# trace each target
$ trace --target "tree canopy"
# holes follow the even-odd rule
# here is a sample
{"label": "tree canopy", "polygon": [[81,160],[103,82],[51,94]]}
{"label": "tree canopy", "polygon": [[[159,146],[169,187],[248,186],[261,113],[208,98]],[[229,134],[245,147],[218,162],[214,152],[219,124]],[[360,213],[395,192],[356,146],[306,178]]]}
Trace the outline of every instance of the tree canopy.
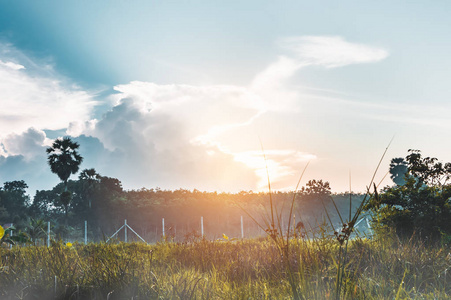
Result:
{"label": "tree canopy", "polygon": [[451,163],[442,164],[437,158],[423,157],[419,150],[409,150],[409,154],[405,158],[407,169],[404,179],[404,184],[387,187],[383,189],[380,193],[371,198],[365,209],[373,211],[373,217],[376,228],[380,232],[384,232],[387,230],[394,230],[398,236],[410,238],[413,234],[423,239],[435,240],[451,235],[451,228],[450,224],[451,216],[451,185],[447,182],[451,177]]}
{"label": "tree canopy", "polygon": [[405,184],[405,174],[406,174],[408,170],[407,163],[404,159],[405,158],[393,158],[391,161],[389,168],[390,177],[396,185],[401,185]]}

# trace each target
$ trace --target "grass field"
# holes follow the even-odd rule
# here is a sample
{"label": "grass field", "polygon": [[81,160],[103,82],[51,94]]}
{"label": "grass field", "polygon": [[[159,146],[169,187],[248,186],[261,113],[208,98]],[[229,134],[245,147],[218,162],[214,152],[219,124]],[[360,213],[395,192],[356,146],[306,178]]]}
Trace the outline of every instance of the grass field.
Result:
{"label": "grass field", "polygon": [[293,297],[287,273],[289,268],[296,281],[300,297],[304,299],[409,299],[446,299],[451,297],[451,277],[449,273],[451,265],[451,249],[446,246],[427,246],[423,243],[401,242],[396,239],[375,240],[357,239],[350,241],[345,258],[345,265],[340,294],[336,294],[337,259],[339,246],[333,239],[324,237],[311,240],[290,240],[289,267],[284,262],[284,258],[273,240],[264,238],[239,241],[210,241],[202,240],[191,243],[179,243],[163,242],[152,246],[141,243],[95,244],[67,246],[56,242],[50,247],[15,247],[11,249],[0,249],[0,299],[289,299]]}

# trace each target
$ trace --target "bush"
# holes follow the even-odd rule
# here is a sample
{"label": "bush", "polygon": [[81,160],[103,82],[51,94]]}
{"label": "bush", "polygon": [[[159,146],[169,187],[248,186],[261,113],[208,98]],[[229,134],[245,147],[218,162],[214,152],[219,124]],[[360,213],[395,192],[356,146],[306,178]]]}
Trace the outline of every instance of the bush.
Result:
{"label": "bush", "polygon": [[419,150],[409,150],[410,154],[406,157],[407,171],[404,177],[404,184],[384,188],[381,193],[373,196],[365,209],[373,211],[373,218],[377,233],[386,232],[386,230],[393,230],[399,237],[408,238],[415,235],[422,239],[432,240],[436,241],[443,237],[451,234],[451,228],[448,223],[451,217],[451,185],[447,183],[451,176],[451,163],[442,164],[435,158],[427,157],[423,158]]}

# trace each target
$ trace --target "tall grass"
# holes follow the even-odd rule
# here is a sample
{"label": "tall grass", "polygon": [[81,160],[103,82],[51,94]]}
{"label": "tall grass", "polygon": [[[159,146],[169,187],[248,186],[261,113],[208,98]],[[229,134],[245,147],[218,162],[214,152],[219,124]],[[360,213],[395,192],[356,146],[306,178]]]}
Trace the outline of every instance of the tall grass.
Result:
{"label": "tall grass", "polygon": [[[288,218],[288,225],[286,233],[285,235],[281,220],[283,207],[279,213],[278,207],[274,205],[272,197],[271,184],[266,157],[261,141],[260,140],[264,160],[265,162],[269,195],[269,213],[266,209],[266,216],[263,216],[262,223],[258,222],[257,219],[243,208],[243,210],[259,227],[265,231],[267,235],[271,238],[279,253],[282,265],[285,271],[285,276],[288,280],[293,298],[296,300],[305,299],[305,298],[300,289],[300,282],[305,282],[302,280],[304,277],[304,269],[302,269],[302,265],[298,264],[298,268],[294,270],[291,260],[293,253],[290,240],[296,231],[293,228],[293,235],[291,231],[291,224],[296,197],[299,186],[303,176],[309,164],[307,163],[302,172],[297,183],[290,205],[290,208]],[[237,202],[237,206],[241,206]]]}
{"label": "tall grass", "polygon": [[[0,299],[198,299],[293,299],[293,294],[285,264],[272,238],[227,242],[202,240],[194,243],[160,243],[152,246],[135,243],[75,245],[69,248],[61,243],[54,243],[50,248],[35,246],[0,250]],[[342,297],[348,299],[446,299],[451,297],[451,279],[449,272],[451,256],[449,247],[434,247],[415,241],[405,242],[390,238],[382,239],[351,239],[348,244],[345,278],[346,284]],[[336,241],[331,238],[316,238],[310,240],[290,239],[290,256],[287,260],[298,281],[298,294],[305,299],[334,299],[336,272],[335,260],[340,251]]]}
{"label": "tall grass", "polygon": [[[261,141],[260,140],[264,160],[266,165],[266,170],[269,194],[269,211],[262,225],[252,216],[244,210],[252,219],[256,224],[262,228],[273,241],[279,252],[281,259],[281,265],[285,268],[286,277],[290,285],[292,296],[294,300],[307,299],[304,291],[309,290],[310,283],[306,279],[306,270],[303,264],[298,264],[296,270],[291,263],[293,255],[299,259],[298,254],[292,250],[290,239],[296,236],[294,228],[292,233],[291,224],[298,188],[307,167],[308,163],[302,172],[297,183],[290,205],[288,226],[285,234],[281,222],[281,218],[282,214],[274,204],[272,200],[271,184],[266,157]],[[332,202],[335,209],[341,222],[341,228],[335,229],[332,221],[324,203],[322,204],[330,226],[333,230],[338,251],[332,258],[336,270],[334,294],[334,299],[338,300],[349,296],[349,291],[356,288],[353,278],[353,274],[348,271],[349,263],[348,254],[348,244],[351,236],[355,231],[355,227],[359,218],[362,214],[365,206],[373,194],[377,196],[377,188],[374,182],[377,172],[393,139],[392,139],[384,151],[374,172],[363,200],[358,207],[356,211],[352,215],[352,194],[350,190],[349,218],[345,222],[333,198]],[[374,186],[374,193],[370,192],[371,186]],[[314,236],[312,242],[318,242]],[[324,233],[324,227],[320,228]]]}

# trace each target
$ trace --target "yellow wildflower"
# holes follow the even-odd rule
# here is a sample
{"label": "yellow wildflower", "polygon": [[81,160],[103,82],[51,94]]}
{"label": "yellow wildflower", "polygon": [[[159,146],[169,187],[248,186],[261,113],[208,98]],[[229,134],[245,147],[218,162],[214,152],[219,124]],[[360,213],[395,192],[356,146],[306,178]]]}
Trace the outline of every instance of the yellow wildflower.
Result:
{"label": "yellow wildflower", "polygon": [[229,239],[229,237],[223,233],[223,238],[227,240]]}
{"label": "yellow wildflower", "polygon": [[72,244],[73,243],[70,242],[66,243],[66,246],[70,248],[71,246],[72,248]]}
{"label": "yellow wildflower", "polygon": [[0,227],[0,239],[2,239],[5,233],[5,231],[1,225]]}

